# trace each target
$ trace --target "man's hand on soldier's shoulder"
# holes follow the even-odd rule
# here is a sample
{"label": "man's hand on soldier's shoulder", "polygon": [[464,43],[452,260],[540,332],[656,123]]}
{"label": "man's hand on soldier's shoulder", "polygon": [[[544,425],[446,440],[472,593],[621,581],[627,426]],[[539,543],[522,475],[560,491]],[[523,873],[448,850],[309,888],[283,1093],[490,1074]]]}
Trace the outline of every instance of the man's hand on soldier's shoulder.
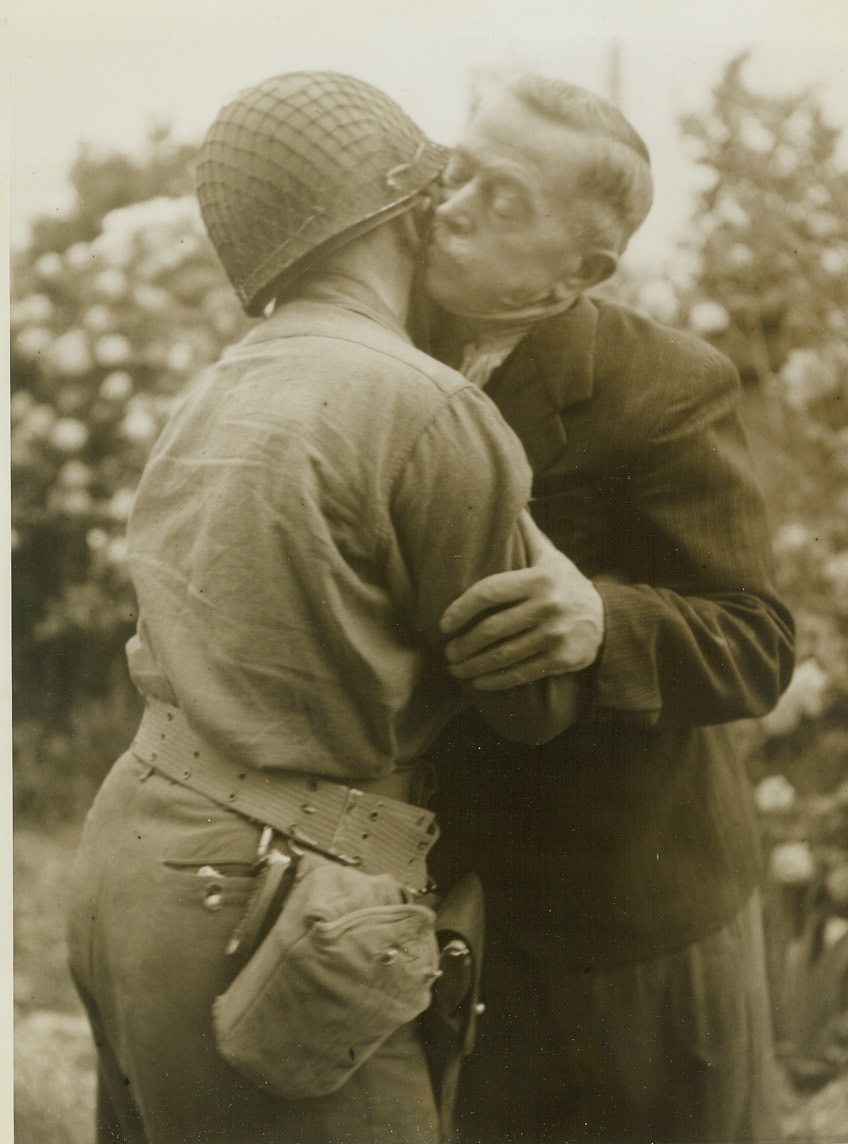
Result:
{"label": "man's hand on soldier's shoulder", "polygon": [[578,671],[591,665],[597,657],[604,637],[604,605],[596,588],[563,553],[559,552],[525,512],[520,521],[531,563],[526,569],[496,574],[478,581],[446,609],[440,620],[440,630],[449,639],[444,650],[451,675],[482,691],[504,690],[548,676]]}

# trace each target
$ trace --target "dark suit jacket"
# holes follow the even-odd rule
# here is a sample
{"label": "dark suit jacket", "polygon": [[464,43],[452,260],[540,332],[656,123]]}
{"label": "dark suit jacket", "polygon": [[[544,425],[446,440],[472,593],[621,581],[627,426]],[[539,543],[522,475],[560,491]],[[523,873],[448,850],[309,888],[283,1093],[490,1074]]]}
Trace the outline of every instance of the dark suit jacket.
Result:
{"label": "dark suit jacket", "polygon": [[[584,296],[566,314],[541,322],[493,375],[486,390],[521,439],[535,472],[533,514],[548,536],[594,581],[604,600],[607,632],[599,659],[584,675],[584,709],[579,723],[543,747],[529,748],[499,741],[473,714],[461,717],[436,746],[441,792],[437,803],[444,836],[436,851],[436,870],[447,880],[472,863],[488,885],[489,908],[518,939],[568,965],[608,965],[641,959],[682,946],[724,925],[750,893],[758,877],[759,853],[748,783],[725,723],[768,712],[789,680],[793,651],[793,622],[774,590],[768,530],[738,414],[739,382],[733,365],[707,344],[606,302]],[[432,348],[447,361],[456,355],[447,321]]]}

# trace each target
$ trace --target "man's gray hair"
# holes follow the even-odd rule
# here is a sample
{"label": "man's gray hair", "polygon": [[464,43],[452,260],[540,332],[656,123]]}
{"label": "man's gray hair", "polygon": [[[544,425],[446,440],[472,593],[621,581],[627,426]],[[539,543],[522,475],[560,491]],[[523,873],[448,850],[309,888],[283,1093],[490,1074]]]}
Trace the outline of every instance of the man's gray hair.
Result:
{"label": "man's gray hair", "polygon": [[653,185],[648,148],[640,136],[620,111],[612,104],[598,95],[571,83],[534,74],[526,74],[507,82],[506,89],[531,110],[586,137],[588,154],[578,182],[578,189],[587,202],[601,208],[595,211],[594,234],[587,236],[594,244],[610,247],[620,253],[647,216],[653,199]]}

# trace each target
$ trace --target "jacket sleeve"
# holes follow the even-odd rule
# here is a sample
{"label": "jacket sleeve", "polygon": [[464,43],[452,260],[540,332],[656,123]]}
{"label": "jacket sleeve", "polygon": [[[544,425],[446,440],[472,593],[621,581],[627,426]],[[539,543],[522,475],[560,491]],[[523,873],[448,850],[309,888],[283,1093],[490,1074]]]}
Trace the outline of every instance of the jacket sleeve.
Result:
{"label": "jacket sleeve", "polygon": [[653,433],[636,450],[622,484],[622,524],[627,536],[644,547],[639,563],[647,582],[625,583],[600,575],[594,579],[605,606],[606,630],[600,657],[590,672],[594,715],[623,718],[649,726],[660,723],[681,726],[706,725],[762,715],[772,708],[788,682],[793,664],[793,622],[774,589],[769,530],[739,414],[739,381],[732,364],[718,354],[711,354],[706,369],[663,410]]}
{"label": "jacket sleeve", "polygon": [[[416,440],[398,473],[391,501],[391,520],[404,565],[403,580],[410,588],[407,612],[414,638],[424,638],[441,660],[444,641],[437,624],[445,608],[477,580],[496,572],[526,567],[529,559],[517,521],[530,496],[530,471],[522,447],[490,401],[476,388],[466,387],[456,392]],[[497,733],[512,740],[538,744],[551,739],[576,721],[579,683],[574,679],[544,680],[505,692],[485,694],[464,686],[465,695]]]}

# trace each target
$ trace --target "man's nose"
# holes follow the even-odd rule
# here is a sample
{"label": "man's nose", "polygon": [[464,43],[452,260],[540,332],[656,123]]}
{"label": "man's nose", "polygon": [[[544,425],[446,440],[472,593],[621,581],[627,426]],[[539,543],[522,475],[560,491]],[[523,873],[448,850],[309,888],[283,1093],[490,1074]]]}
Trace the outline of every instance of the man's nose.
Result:
{"label": "man's nose", "polygon": [[452,231],[459,233],[467,233],[473,228],[473,203],[474,193],[472,183],[470,182],[452,190],[448,188],[443,190],[444,198],[435,211],[438,222]]}

